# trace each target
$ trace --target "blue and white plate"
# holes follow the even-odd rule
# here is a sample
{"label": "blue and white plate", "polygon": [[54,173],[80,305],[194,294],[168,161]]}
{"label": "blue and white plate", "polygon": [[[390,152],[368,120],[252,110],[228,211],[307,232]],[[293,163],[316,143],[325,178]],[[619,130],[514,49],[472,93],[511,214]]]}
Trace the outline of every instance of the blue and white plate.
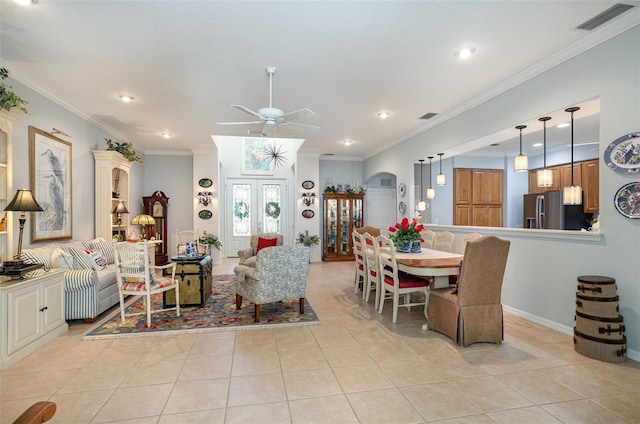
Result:
{"label": "blue and white plate", "polygon": [[640,219],[640,182],[632,182],[627,184],[626,184],[619,189],[615,195],[614,200],[614,204],[619,213],[627,218],[636,219]]}
{"label": "blue and white plate", "polygon": [[640,172],[640,132],[635,132],[620,137],[612,142],[607,148],[604,153],[604,160],[607,166],[616,172],[626,174],[634,174]]}

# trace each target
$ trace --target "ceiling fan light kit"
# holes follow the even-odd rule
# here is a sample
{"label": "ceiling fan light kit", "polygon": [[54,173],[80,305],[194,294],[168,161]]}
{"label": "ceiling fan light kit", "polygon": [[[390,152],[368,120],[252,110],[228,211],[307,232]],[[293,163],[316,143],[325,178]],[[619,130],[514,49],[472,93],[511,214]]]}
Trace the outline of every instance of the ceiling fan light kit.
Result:
{"label": "ceiling fan light kit", "polygon": [[289,113],[285,113],[280,109],[273,107],[272,103],[273,85],[273,76],[277,69],[275,66],[267,66],[266,71],[269,76],[269,106],[258,109],[257,112],[242,105],[232,104],[231,106],[257,118],[257,120],[251,121],[229,122],[217,122],[216,125],[250,125],[263,124],[263,129],[261,134],[264,136],[275,136],[275,130],[277,126],[293,129],[310,130],[316,130],[320,128],[313,125],[298,123],[293,121],[314,116],[314,112],[307,108],[300,109]]}

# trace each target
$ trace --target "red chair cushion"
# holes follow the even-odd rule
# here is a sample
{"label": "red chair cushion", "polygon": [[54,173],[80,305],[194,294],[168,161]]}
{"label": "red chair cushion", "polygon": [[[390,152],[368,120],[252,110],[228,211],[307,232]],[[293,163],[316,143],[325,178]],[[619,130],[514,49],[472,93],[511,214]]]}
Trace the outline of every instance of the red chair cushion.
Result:
{"label": "red chair cushion", "polygon": [[276,246],[277,244],[277,238],[265,238],[259,237],[257,246],[256,250],[256,254],[262,249],[268,247]]}
{"label": "red chair cushion", "polygon": [[[407,274],[399,274],[398,276],[400,288],[404,288],[425,287],[429,285],[429,281],[425,279],[420,277]],[[393,285],[394,283],[392,278],[388,276],[385,276],[385,284]]]}

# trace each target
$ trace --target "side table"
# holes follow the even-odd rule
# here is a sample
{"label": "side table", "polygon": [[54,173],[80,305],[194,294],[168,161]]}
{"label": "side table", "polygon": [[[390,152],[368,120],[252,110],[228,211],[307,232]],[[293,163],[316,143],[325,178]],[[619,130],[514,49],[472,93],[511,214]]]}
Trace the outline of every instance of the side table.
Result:
{"label": "side table", "polygon": [[[212,259],[210,255],[198,255],[194,257],[188,257],[184,255],[177,255],[169,258],[171,262],[176,262],[176,270],[175,277],[180,281],[179,285],[181,306],[197,306],[204,307],[212,291]],[[164,308],[176,306],[174,289],[163,293],[163,300]],[[163,275],[170,275],[170,270],[164,269]]]}

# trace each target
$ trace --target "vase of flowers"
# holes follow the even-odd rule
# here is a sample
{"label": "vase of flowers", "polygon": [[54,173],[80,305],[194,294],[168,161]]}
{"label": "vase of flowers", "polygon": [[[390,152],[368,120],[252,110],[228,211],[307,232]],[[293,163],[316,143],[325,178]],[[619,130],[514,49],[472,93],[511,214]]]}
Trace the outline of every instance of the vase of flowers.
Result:
{"label": "vase of flowers", "polygon": [[390,237],[394,244],[397,252],[412,253],[417,253],[421,251],[421,241],[422,241],[420,233],[423,229],[423,224],[419,224],[415,219],[412,221],[405,217],[401,222],[389,227]]}

